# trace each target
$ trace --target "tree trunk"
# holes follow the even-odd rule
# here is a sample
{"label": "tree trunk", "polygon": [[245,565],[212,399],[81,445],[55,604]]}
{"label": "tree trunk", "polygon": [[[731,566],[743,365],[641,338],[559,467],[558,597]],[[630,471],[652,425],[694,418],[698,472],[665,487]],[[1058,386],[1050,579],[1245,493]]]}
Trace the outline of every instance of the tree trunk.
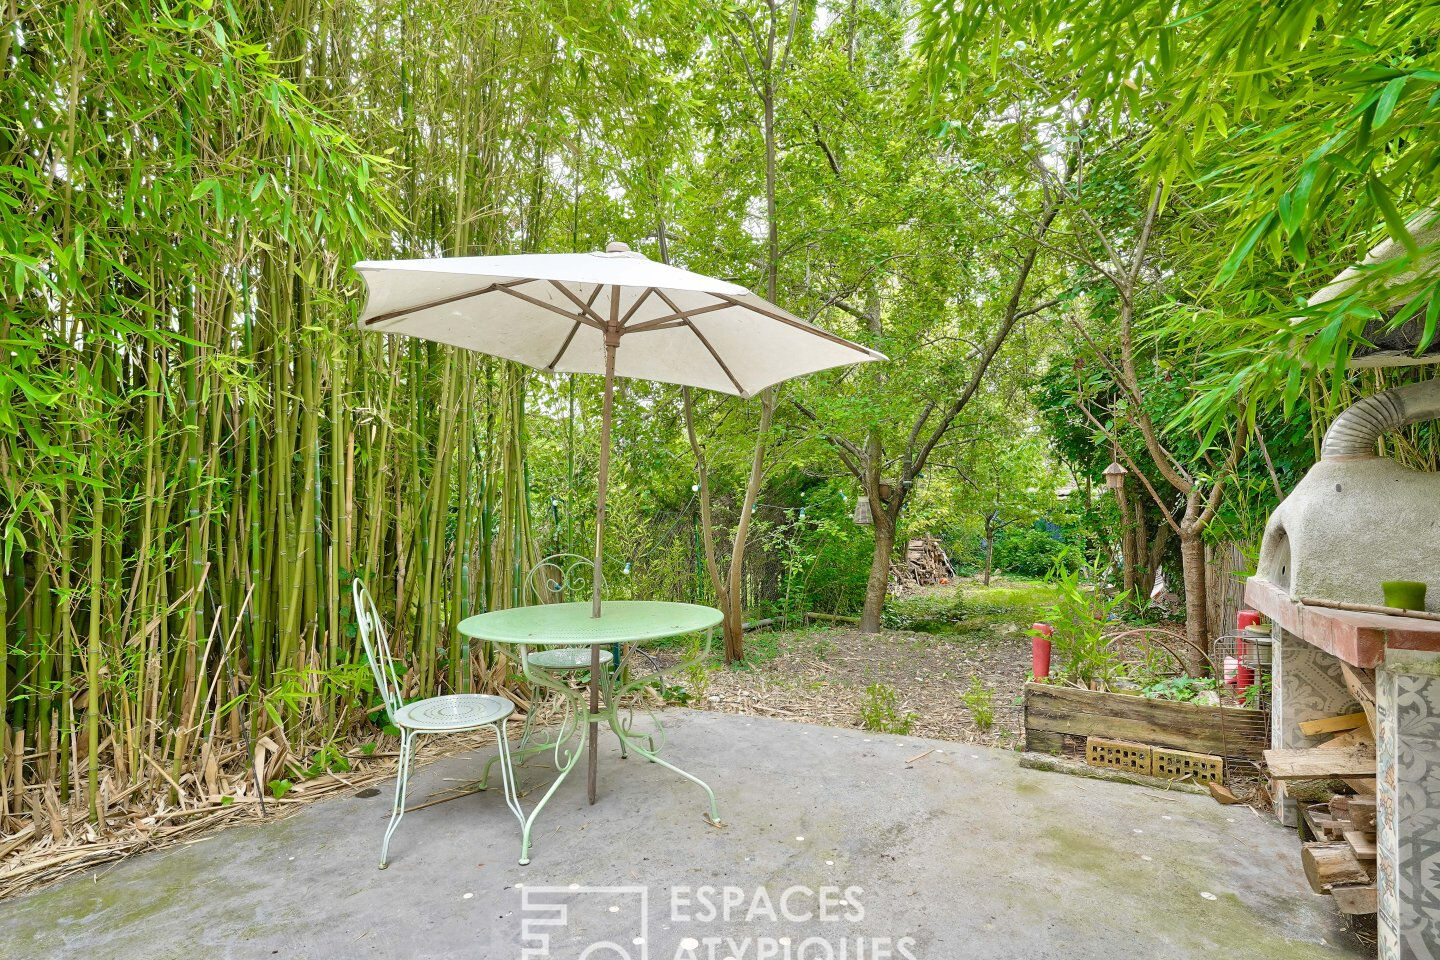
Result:
{"label": "tree trunk", "polygon": [[1137,547],[1143,544],[1143,530],[1137,535],[1132,518],[1128,498],[1123,485],[1115,491],[1116,503],[1120,518],[1120,534],[1119,538],[1122,556],[1123,591],[1133,602],[1138,600],[1136,592],[1139,561]]}
{"label": "tree trunk", "polygon": [[1199,677],[1209,663],[1199,653],[1210,654],[1206,592],[1206,568],[1205,545],[1201,534],[1184,525],[1181,535],[1181,550],[1186,611],[1186,635],[1192,649],[1186,652],[1186,671]]}
{"label": "tree trunk", "polygon": [[761,414],[745,496],[735,530],[728,567],[723,573],[717,560],[715,545],[716,533],[713,521],[706,454],[695,433],[693,407],[688,387],[682,390],[682,409],[688,437],[696,465],[699,490],[700,517],[706,569],[716,595],[716,601],[724,616],[722,622],[724,655],[729,664],[743,659],[744,645],[743,622],[744,618],[743,565],[750,523],[764,473],[764,458],[767,438],[773,419],[776,402],[775,388],[769,388],[760,394]]}
{"label": "tree trunk", "polygon": [[985,552],[985,565],[982,584],[987,587],[991,584],[993,568],[994,538],[996,532],[992,524],[987,522],[985,532],[986,547]]}
{"label": "tree trunk", "polygon": [[743,597],[738,593],[732,594],[728,592],[719,600],[723,616],[722,623],[723,644],[726,663],[734,663],[743,659],[743,636],[744,610]]}
{"label": "tree trunk", "polygon": [[767,441],[776,405],[776,387],[770,387],[760,393],[761,414],[745,496],[735,530],[725,593],[724,649],[727,663],[732,663],[743,659],[743,612],[744,608],[743,571],[749,530],[755,505],[764,476],[764,461]]}
{"label": "tree trunk", "polygon": [[[873,634],[880,632],[883,609],[887,593],[889,574],[896,533],[896,527],[889,515],[889,511],[881,504],[872,509],[874,521],[874,551],[860,624],[861,633]],[[898,491],[893,496],[900,497]]]}
{"label": "tree trunk", "polygon": [[[1137,579],[1137,588],[1141,591],[1142,599],[1148,599],[1152,594],[1160,567],[1172,533],[1172,529],[1168,522],[1163,519],[1156,526],[1154,535],[1148,545],[1148,557]],[[1144,506],[1142,502],[1137,509],[1137,537],[1144,533]],[[1146,547],[1145,539],[1137,539],[1137,550],[1143,551]]]}
{"label": "tree trunk", "polygon": [[1247,561],[1239,545],[1233,541],[1227,541],[1207,548],[1206,585],[1209,631],[1213,638],[1232,632],[1235,628],[1237,611],[1245,606],[1243,594],[1243,577],[1238,573],[1247,569]]}

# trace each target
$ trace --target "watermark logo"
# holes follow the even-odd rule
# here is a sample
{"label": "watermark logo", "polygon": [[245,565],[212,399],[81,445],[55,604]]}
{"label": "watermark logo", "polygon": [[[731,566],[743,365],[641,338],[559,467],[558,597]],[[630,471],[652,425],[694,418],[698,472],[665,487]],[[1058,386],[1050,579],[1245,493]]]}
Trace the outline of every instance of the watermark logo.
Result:
{"label": "watermark logo", "polygon": [[519,960],[649,960],[649,890],[643,886],[591,886],[573,885],[569,887],[547,886],[526,886],[521,889],[521,951]]}
{"label": "watermark logo", "polygon": [[[655,918],[650,917],[651,897],[644,886],[574,886],[566,887],[522,887],[521,960],[651,960],[741,960],[918,960],[914,937],[858,935],[865,917],[862,888],[854,886],[792,886],[779,890],[730,886],[675,886],[655,901],[660,907]],[[652,918],[660,922],[669,942],[651,944]]]}

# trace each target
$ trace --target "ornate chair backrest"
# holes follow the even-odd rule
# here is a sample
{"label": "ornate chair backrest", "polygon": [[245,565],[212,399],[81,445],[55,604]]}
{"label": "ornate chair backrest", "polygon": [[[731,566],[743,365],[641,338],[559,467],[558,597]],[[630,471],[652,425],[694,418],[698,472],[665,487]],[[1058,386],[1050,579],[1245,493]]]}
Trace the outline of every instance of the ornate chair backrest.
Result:
{"label": "ornate chair backrest", "polygon": [[372,596],[358,577],[352,584],[355,612],[359,635],[374,678],[388,714],[392,719],[403,704],[401,697],[402,690],[389,644],[387,633]]}
{"label": "ornate chair backrest", "polygon": [[[524,580],[524,598],[527,604],[561,602],[567,599],[581,599],[588,598],[594,574],[593,558],[567,553],[546,557],[529,570]],[[600,587],[603,593],[605,581],[601,574]]]}

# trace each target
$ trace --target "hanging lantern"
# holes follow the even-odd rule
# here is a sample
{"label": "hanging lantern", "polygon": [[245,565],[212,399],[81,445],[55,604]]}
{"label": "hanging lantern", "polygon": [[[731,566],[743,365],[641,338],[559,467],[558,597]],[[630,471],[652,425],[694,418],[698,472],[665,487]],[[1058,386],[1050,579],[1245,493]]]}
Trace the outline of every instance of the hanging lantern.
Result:
{"label": "hanging lantern", "polygon": [[1128,472],[1125,467],[1114,461],[1110,465],[1106,467],[1103,473],[1106,485],[1110,490],[1118,492],[1123,488],[1124,483],[1124,479]]}
{"label": "hanging lantern", "polygon": [[868,496],[863,495],[858,497],[852,519],[856,524],[865,525],[873,524],[873,518]]}

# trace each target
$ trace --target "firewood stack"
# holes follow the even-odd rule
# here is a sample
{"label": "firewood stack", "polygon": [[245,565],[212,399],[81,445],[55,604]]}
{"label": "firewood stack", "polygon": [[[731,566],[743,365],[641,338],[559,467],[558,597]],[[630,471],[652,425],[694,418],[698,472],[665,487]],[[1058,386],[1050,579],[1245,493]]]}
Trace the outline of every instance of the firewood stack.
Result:
{"label": "firewood stack", "polygon": [[1316,893],[1332,895],[1340,912],[1351,915],[1375,913],[1377,909],[1376,868],[1376,800],[1374,796],[1354,795],[1334,795],[1328,803],[1311,805],[1304,809],[1305,824],[1317,839],[1302,845],[1302,862],[1307,880]]}
{"label": "firewood stack", "polygon": [[954,577],[952,568],[938,538],[928,534],[908,541],[905,563],[891,562],[891,580],[900,587],[926,586],[947,583]]}
{"label": "firewood stack", "polygon": [[[1267,750],[1264,755],[1271,778],[1287,784],[1297,800],[1304,872],[1313,891],[1332,896],[1340,912],[1349,915],[1373,914],[1377,911],[1376,868],[1376,778],[1374,673],[1342,664],[1347,687],[1362,709],[1352,713],[1315,719],[1298,724],[1300,732],[1309,738],[1324,738],[1318,746],[1300,750]],[[1324,795],[1324,784],[1342,781],[1351,792],[1331,793],[1327,801],[1307,803],[1301,798],[1307,784],[1319,787]]]}

